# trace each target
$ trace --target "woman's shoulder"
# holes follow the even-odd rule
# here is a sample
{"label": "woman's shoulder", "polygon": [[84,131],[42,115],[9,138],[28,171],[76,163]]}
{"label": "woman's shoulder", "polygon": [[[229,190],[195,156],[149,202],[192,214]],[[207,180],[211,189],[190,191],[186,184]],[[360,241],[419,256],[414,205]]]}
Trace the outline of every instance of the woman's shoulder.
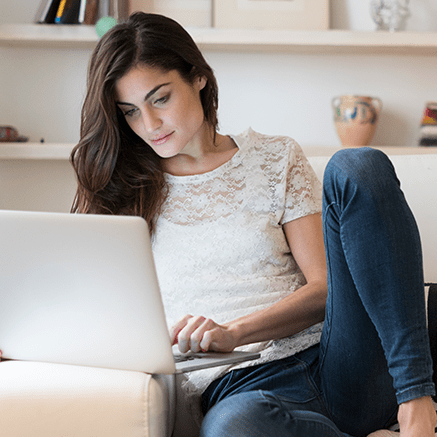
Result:
{"label": "woman's shoulder", "polygon": [[281,158],[288,160],[293,160],[295,156],[303,154],[302,150],[298,143],[291,137],[283,135],[272,135],[260,133],[249,127],[246,131],[234,137],[237,142],[240,149],[247,152],[252,151],[258,155],[263,157],[266,159],[276,161]]}

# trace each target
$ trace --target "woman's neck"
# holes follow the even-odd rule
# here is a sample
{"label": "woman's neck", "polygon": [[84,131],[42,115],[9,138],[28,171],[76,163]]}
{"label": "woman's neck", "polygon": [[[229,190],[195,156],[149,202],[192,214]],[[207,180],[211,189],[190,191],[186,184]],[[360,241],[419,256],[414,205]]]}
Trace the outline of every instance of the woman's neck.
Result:
{"label": "woman's neck", "polygon": [[177,176],[183,176],[201,174],[209,172],[219,167],[229,161],[235,154],[239,150],[234,141],[229,136],[225,136],[217,133],[216,135],[210,135],[207,141],[203,142],[203,145],[197,149],[195,153],[181,153],[173,157],[164,159],[164,170],[168,173]]}

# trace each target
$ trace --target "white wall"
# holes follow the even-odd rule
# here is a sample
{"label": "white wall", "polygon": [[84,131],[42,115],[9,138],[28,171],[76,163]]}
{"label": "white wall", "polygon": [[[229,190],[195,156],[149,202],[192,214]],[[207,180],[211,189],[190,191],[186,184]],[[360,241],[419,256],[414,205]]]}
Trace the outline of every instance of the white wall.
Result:
{"label": "white wall", "polygon": [[29,136],[31,141],[36,142],[43,138],[46,142],[58,142],[62,143],[77,142],[79,137],[80,111],[85,89],[87,63],[90,56],[91,50],[70,50],[33,48],[6,48],[0,47],[0,124],[16,126],[21,134]]}
{"label": "white wall", "polygon": [[437,99],[437,57],[358,56],[316,56],[267,54],[254,56],[249,54],[207,53],[207,58],[215,68],[221,87],[220,121],[224,131],[237,132],[250,125],[256,130],[272,134],[277,133],[290,135],[303,145],[340,145],[334,128],[331,101],[334,96],[345,94],[375,95],[383,100],[383,108],[373,144],[384,145],[415,145],[424,105],[427,100]]}
{"label": "white wall", "polygon": [[14,160],[0,160],[0,209],[57,212],[69,212],[72,205],[76,189],[76,179],[70,163],[66,160],[42,160],[16,159]]}
{"label": "white wall", "polygon": [[[426,101],[437,100],[437,56],[337,55],[297,55],[278,53],[230,53],[209,51],[204,54],[216,72],[220,87],[220,123],[223,132],[237,133],[249,126],[266,133],[278,133],[293,136],[303,145],[319,145],[334,146],[340,144],[332,122],[331,99],[337,95],[353,93],[379,96],[383,101],[383,110],[373,144],[411,146],[417,143],[419,124]],[[33,141],[38,141],[42,138],[50,142],[77,142],[79,135],[80,106],[83,100],[87,62],[90,55],[90,50],[31,49],[27,48],[13,49],[0,47],[0,124],[12,124]],[[333,28],[372,31],[374,27],[369,11],[370,0],[331,0],[331,22]],[[0,23],[31,22],[40,0],[0,0]],[[408,25],[409,30],[437,31],[437,2],[433,0],[416,0],[411,6],[413,15]]]}

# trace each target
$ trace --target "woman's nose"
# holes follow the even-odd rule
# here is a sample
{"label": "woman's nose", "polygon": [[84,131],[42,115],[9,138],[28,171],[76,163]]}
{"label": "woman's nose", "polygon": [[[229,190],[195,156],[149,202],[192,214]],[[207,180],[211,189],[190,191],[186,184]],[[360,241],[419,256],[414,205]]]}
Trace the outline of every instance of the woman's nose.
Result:
{"label": "woman's nose", "polygon": [[162,125],[162,121],[160,117],[153,111],[147,111],[143,112],[143,120],[144,126],[146,130],[148,133],[152,133],[159,129]]}

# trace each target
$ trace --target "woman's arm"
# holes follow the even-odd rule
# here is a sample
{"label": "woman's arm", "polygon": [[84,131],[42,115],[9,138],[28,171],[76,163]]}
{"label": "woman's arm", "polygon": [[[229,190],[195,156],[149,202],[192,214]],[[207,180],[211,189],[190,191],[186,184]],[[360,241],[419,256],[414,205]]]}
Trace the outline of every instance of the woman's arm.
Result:
{"label": "woman's arm", "polygon": [[210,350],[228,352],[241,345],[262,341],[281,338],[293,335],[323,320],[327,291],[327,275],[321,218],[319,214],[314,214],[286,223],[283,227],[288,243],[295,259],[306,278],[307,284],[268,308],[237,319],[222,325],[218,325],[212,320],[201,316],[195,317],[187,315],[172,328],[170,333],[173,345],[178,343],[181,351],[186,352],[190,349],[195,352]]}

